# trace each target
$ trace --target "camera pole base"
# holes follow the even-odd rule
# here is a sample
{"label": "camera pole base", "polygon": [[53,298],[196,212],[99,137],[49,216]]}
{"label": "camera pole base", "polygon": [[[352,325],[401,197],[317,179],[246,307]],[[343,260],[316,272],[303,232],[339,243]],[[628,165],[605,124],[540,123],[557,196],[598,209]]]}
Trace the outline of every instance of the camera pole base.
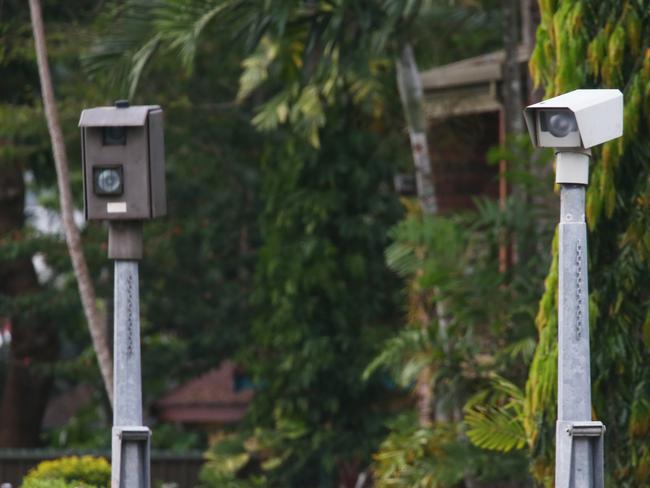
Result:
{"label": "camera pole base", "polygon": [[603,423],[598,421],[556,421],[556,471],[555,488],[604,488],[604,434],[606,429]]}
{"label": "camera pole base", "polygon": [[112,427],[112,469],[111,484],[112,488],[150,488],[150,443],[151,431],[146,426]]}

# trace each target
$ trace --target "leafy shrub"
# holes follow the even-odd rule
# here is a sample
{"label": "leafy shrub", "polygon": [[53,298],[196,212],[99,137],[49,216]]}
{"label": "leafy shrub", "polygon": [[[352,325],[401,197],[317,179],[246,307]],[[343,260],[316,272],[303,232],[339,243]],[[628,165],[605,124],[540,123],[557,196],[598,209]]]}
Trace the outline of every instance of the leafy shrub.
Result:
{"label": "leafy shrub", "polygon": [[109,486],[111,473],[110,464],[103,458],[88,456],[72,456],[49,461],[43,461],[28,473],[21,488],[103,488]]}
{"label": "leafy shrub", "polygon": [[67,482],[59,478],[55,479],[39,480],[26,480],[22,486],[22,488],[96,488],[92,485],[88,485],[84,483],[80,482]]}

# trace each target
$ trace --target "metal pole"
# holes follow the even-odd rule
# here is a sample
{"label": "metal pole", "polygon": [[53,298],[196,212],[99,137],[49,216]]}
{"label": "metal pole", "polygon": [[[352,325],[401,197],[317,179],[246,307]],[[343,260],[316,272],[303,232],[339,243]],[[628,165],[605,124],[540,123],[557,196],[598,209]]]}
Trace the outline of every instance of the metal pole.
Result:
{"label": "metal pole", "polygon": [[[591,405],[590,360],[588,302],[588,283],[587,236],[585,218],[585,185],[589,155],[580,153],[558,153],[557,158],[561,200],[559,232],[559,294],[558,317],[558,416],[556,436],[556,488],[601,488],[603,484],[603,441],[604,425],[600,422],[592,422]],[[580,173],[581,177],[575,178],[576,173]]]}
{"label": "metal pole", "polygon": [[109,238],[109,257],[115,258],[114,269],[114,396],[112,450],[112,488],[148,488],[150,483],[149,474],[149,429],[142,425],[142,403],[139,288],[138,260],[141,256],[141,225],[137,223],[111,223]]}
{"label": "metal pole", "polygon": [[587,271],[587,251],[585,213],[585,185],[561,184],[561,191],[559,265],[559,277],[558,338],[559,344],[558,367],[558,419],[563,420],[591,420],[590,359],[587,296],[588,292]]}
{"label": "metal pole", "polygon": [[[138,261],[115,261],[114,268],[115,299],[114,352],[115,363],[114,368],[115,387],[114,388],[115,398],[113,423],[115,427],[136,426],[142,425],[142,399],[141,376],[139,300]],[[138,446],[133,443],[124,445],[122,457],[122,468],[120,488],[138,487],[143,486],[141,475],[144,470],[142,465],[144,461],[139,454]]]}

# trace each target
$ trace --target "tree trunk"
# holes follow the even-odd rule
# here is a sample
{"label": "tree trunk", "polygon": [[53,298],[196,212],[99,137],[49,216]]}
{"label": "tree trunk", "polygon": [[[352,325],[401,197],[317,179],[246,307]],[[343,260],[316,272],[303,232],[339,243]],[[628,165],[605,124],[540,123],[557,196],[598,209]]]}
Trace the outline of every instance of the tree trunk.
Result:
{"label": "tree trunk", "polygon": [[[503,0],[504,29],[503,38],[505,54],[503,69],[503,101],[505,120],[506,141],[510,138],[521,136],[526,131],[522,112],[524,99],[523,90],[526,85],[522,81],[522,74],[518,57],[520,43],[524,49],[529,49],[530,38],[530,32],[526,32],[526,38],[521,39],[520,30],[520,24],[529,31],[531,29],[530,2],[519,0]],[[535,223],[531,221],[514,244],[514,249],[511,257],[513,262],[525,262],[535,255],[537,243]],[[523,184],[513,183],[512,188],[512,194],[519,205],[531,206],[533,204],[530,193]],[[532,170],[530,161],[519,161],[517,170],[528,171]]]}
{"label": "tree trunk", "polygon": [[30,11],[43,101],[48,128],[50,134],[57,177],[62,220],[68,249],[77,281],[84,312],[86,317],[94,349],[96,353],[100,370],[109,400],[113,403],[113,367],[104,315],[99,312],[96,303],[96,296],[81,246],[80,234],[75,224],[67,158],[55,100],[49,68],[41,9],[39,0],[29,0]]}
{"label": "tree trunk", "polygon": [[[427,137],[427,123],[424,109],[423,94],[419,73],[411,45],[406,43],[403,47],[396,61],[397,73],[397,82],[401,101],[409,132],[415,170],[417,195],[424,215],[437,215],[438,209]],[[433,405],[433,392],[431,382],[433,373],[430,366],[424,368],[418,377],[416,387],[419,423],[423,426],[430,426],[434,412]],[[414,290],[419,294],[417,315],[423,329],[427,328],[433,318],[427,306],[428,296],[424,296],[420,290]],[[436,313],[438,320],[441,340],[446,344],[447,324],[443,304],[439,299],[436,303]],[[447,420],[448,416],[443,408],[436,408],[435,414],[437,419],[442,421]],[[416,275],[421,273],[420,269]]]}
{"label": "tree trunk", "polygon": [[520,40],[519,17],[519,7],[521,0],[503,0],[504,30],[503,39],[504,43],[505,57],[503,68],[503,101],[505,113],[505,126],[507,135],[517,135],[524,133],[524,122],[522,112],[522,105],[523,99],[522,92],[521,73],[518,58],[518,52]]}
{"label": "tree trunk", "polygon": [[[26,306],[20,314],[9,317],[11,325],[11,341],[8,367],[0,404],[0,447],[34,447],[38,445],[42,419],[52,383],[51,367],[58,355],[58,336],[56,328],[49,318],[35,310],[28,310]],[[0,165],[0,236],[7,239],[24,227],[24,210],[25,190],[21,168],[16,164],[5,162]],[[23,257],[2,265],[0,269],[0,294],[13,298],[27,299],[40,290],[35,272],[30,259]]]}
{"label": "tree trunk", "polygon": [[436,215],[438,208],[432,176],[432,167],[428,147],[426,118],[423,105],[423,92],[418,69],[411,46],[407,43],[403,47],[397,60],[397,80],[400,97],[409,132],[416,177],[417,193],[423,213],[427,215]]}

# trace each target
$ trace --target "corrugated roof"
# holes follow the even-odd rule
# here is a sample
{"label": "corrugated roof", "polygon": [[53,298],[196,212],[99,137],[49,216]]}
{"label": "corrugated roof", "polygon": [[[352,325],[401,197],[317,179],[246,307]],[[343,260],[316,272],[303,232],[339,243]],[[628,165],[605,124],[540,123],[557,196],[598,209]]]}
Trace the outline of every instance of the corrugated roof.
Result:
{"label": "corrugated roof", "polygon": [[[426,70],[420,73],[423,89],[427,91],[467,85],[498,81],[502,80],[503,63],[505,59],[505,50],[501,50],[467,59]],[[520,63],[529,61],[530,53],[528,46],[518,46],[517,58]]]}
{"label": "corrugated roof", "polygon": [[95,127],[118,126],[142,126],[145,124],[148,112],[152,110],[160,109],[159,105],[144,105],[142,106],[135,106],[123,108],[118,108],[114,106],[97,107],[83,110],[80,117],[79,127]]}

